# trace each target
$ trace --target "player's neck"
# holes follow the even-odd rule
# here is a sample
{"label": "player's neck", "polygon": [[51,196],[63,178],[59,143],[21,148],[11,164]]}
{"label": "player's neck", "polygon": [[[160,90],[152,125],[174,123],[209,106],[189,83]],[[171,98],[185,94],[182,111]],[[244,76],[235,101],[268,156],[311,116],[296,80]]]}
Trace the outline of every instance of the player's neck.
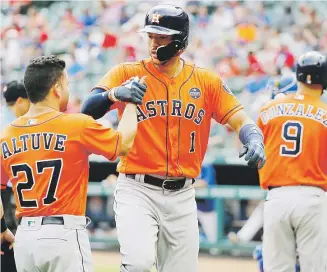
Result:
{"label": "player's neck", "polygon": [[174,78],[175,77],[182,71],[184,63],[180,58],[181,57],[177,57],[173,58],[164,64],[161,65],[157,65],[155,64],[156,69],[161,73],[166,75],[170,78]]}
{"label": "player's neck", "polygon": [[322,93],[321,86],[317,84],[318,85],[308,85],[299,83],[298,85],[298,89],[297,93],[301,94],[305,96],[315,97],[316,98],[320,99]]}
{"label": "player's neck", "polygon": [[55,111],[59,111],[59,107],[56,105],[47,101],[43,101],[41,102],[35,103],[31,103],[28,111],[25,115],[25,117],[33,117],[46,113]]}

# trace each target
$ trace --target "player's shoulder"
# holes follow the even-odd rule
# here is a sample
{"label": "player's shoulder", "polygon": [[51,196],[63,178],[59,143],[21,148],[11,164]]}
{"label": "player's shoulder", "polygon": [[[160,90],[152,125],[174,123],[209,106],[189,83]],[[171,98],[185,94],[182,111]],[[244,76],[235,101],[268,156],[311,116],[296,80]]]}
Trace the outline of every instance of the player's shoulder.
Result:
{"label": "player's shoulder", "polygon": [[138,60],[140,61],[130,62],[124,62],[116,65],[112,67],[109,71],[112,73],[116,73],[126,75],[124,76],[129,77],[137,75],[141,73],[145,69],[144,60]]}
{"label": "player's shoulder", "polygon": [[323,102],[325,101],[320,100],[318,101],[317,102],[317,107],[321,108],[322,109],[327,111],[327,103]]}
{"label": "player's shoulder", "polygon": [[276,105],[286,103],[294,103],[294,94],[288,94],[290,95],[276,96],[275,99],[268,101],[261,109],[261,111],[267,110],[269,108]]}
{"label": "player's shoulder", "polygon": [[295,93],[296,94],[291,94],[280,96],[276,96],[276,98],[266,103],[261,109],[261,111],[262,111],[266,110],[272,106],[274,106],[280,104],[292,104],[297,105],[299,104],[310,105],[314,107],[324,109],[322,110],[327,110],[327,104],[320,100],[321,99],[316,99],[311,97],[305,96],[301,94]]}
{"label": "player's shoulder", "polygon": [[294,93],[296,94],[288,95],[285,102],[289,103],[302,104],[311,105],[311,106],[325,110],[327,110],[327,104],[323,102],[320,98],[312,96],[306,96],[302,94]]}
{"label": "player's shoulder", "polygon": [[194,73],[199,75],[205,78],[202,79],[205,79],[214,80],[221,79],[219,75],[214,71],[210,69],[203,67],[197,65],[192,63],[186,62],[186,65],[190,65],[194,66]]}
{"label": "player's shoulder", "polygon": [[76,124],[84,123],[85,121],[94,120],[93,118],[85,114],[81,113],[63,113],[61,116],[65,122],[69,122],[74,121],[76,122]]}
{"label": "player's shoulder", "polygon": [[71,113],[67,114],[63,113],[58,120],[58,125],[67,127],[71,127],[74,128],[74,131],[81,131],[86,125],[96,121],[91,117],[85,114],[79,113]]}

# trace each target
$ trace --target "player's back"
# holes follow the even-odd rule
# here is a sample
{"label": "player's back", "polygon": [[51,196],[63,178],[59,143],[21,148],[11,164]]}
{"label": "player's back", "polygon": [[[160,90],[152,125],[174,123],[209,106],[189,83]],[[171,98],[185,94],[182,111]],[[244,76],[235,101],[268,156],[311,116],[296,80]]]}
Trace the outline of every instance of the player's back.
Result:
{"label": "player's back", "polygon": [[313,97],[296,94],[291,94],[281,98],[274,100],[262,109],[259,117],[258,124],[262,130],[265,138],[265,144],[267,159],[265,166],[259,171],[261,186],[266,190],[268,186],[307,185],[319,186],[327,190],[327,109],[327,105]]}
{"label": "player's back", "polygon": [[[94,138],[98,131],[93,119],[83,114],[64,114],[57,112],[49,112],[33,118],[20,117],[4,130],[1,136],[2,167],[8,174],[13,185],[17,206],[16,216],[43,216],[61,214],[84,215],[86,202],[88,177],[89,172],[88,157],[90,153],[97,153],[113,159],[116,157],[116,150],[110,146],[105,147],[110,151],[99,152],[101,147],[97,148]],[[115,137],[117,133],[113,131],[112,143],[114,147],[118,144]],[[110,140],[110,134],[105,136]],[[99,139],[104,136],[99,135]],[[104,141],[104,145],[109,144]]]}

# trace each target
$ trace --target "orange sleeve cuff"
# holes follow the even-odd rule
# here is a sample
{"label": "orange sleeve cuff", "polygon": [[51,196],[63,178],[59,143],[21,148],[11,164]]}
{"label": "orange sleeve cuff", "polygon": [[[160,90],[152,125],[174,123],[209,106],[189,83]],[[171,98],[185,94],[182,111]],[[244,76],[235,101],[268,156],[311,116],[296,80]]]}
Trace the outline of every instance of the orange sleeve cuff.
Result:
{"label": "orange sleeve cuff", "polygon": [[118,157],[120,153],[121,149],[122,141],[122,133],[117,131],[118,136],[117,137],[117,141],[116,146],[113,157],[108,160],[112,161],[115,161]]}

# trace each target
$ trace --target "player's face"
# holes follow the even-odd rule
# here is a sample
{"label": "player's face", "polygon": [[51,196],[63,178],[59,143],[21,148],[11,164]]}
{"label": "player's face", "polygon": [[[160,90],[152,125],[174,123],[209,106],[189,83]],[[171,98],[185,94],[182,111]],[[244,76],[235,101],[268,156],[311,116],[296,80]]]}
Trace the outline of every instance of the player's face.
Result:
{"label": "player's face", "polygon": [[60,90],[60,111],[63,112],[67,110],[67,107],[69,99],[69,83],[68,74],[66,70],[63,71],[63,75],[61,78],[59,86]]}
{"label": "player's face", "polygon": [[164,35],[160,34],[148,33],[148,49],[150,57],[151,57],[154,64],[160,64],[161,62],[157,59],[157,55],[156,51],[158,47],[168,45],[172,40],[172,36],[170,35]]}

